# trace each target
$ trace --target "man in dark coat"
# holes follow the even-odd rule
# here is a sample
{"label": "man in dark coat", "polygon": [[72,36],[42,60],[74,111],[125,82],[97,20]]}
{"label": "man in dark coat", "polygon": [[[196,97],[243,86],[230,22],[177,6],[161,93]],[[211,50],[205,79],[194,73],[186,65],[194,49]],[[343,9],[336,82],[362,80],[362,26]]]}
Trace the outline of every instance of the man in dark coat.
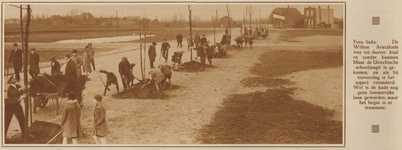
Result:
{"label": "man in dark coat", "polygon": [[176,38],[177,40],[177,46],[178,48],[180,44],[180,48],[182,48],[182,41],[183,37],[182,37],[181,33],[179,33]]}
{"label": "man in dark coat", "polygon": [[129,88],[129,81],[130,81],[134,79],[134,77],[131,70],[130,64],[127,59],[127,57],[123,57],[121,62],[120,62],[118,66],[120,75],[121,75],[122,81],[124,88],[124,89]]}
{"label": "man in dark coat", "polygon": [[23,91],[24,89],[20,87],[22,86],[16,85],[16,80],[12,75],[7,82],[10,85],[7,90],[7,97],[5,101],[5,135],[6,137],[7,133],[10,123],[12,119],[13,115],[15,115],[19,123],[20,128],[23,135],[25,134],[25,127],[24,116],[22,107],[20,103],[21,99],[25,98],[26,96]]}
{"label": "man in dark coat", "polygon": [[205,36],[205,34],[202,35],[204,36],[200,39],[201,45],[205,45],[204,44],[207,40]]}
{"label": "man in dark coat", "polygon": [[18,47],[17,43],[14,43],[13,48],[14,48],[12,52],[11,50],[11,54],[8,61],[8,65],[11,61],[13,64],[15,76],[15,78],[18,82],[20,80],[20,76],[19,73],[22,69],[22,52]]}
{"label": "man in dark coat", "polygon": [[154,68],[154,66],[153,66],[156,56],[156,50],[155,46],[158,45],[154,42],[152,42],[152,44],[149,48],[148,53],[150,64],[150,68]]}
{"label": "man in dark coat", "polygon": [[169,43],[168,44],[165,38],[163,44],[162,42],[161,51],[162,55],[165,59],[165,62],[167,62],[168,56],[168,51],[170,47],[171,47]]}
{"label": "man in dark coat", "polygon": [[195,46],[198,47],[200,42],[200,37],[197,32],[196,35],[194,39]]}
{"label": "man in dark coat", "polygon": [[206,49],[207,58],[210,64],[211,65],[212,65],[212,61],[213,55],[216,53],[214,51],[216,47],[217,46],[213,45],[207,48]]}
{"label": "man in dark coat", "polygon": [[31,76],[33,78],[37,76],[37,74],[40,74],[39,63],[39,57],[38,52],[37,54],[35,48],[31,48],[31,53],[29,57],[29,73]]}
{"label": "man in dark coat", "polygon": [[77,80],[76,66],[73,60],[69,58],[71,57],[70,54],[66,54],[65,57],[66,61],[67,59],[67,64],[65,68],[65,77],[67,81],[67,88],[66,86],[67,91],[66,92],[68,93],[72,91],[74,89],[75,85],[75,83],[74,85],[76,78]]}
{"label": "man in dark coat", "polygon": [[197,57],[200,57],[202,68],[205,69],[205,61],[206,55],[204,46],[200,46],[197,48],[194,49],[197,50]]}
{"label": "man in dark coat", "polygon": [[117,89],[118,94],[119,92],[118,82],[117,78],[114,73],[103,70],[98,71],[101,73],[103,73],[107,75],[107,79],[104,91],[104,97],[106,94],[106,90],[109,90],[110,92],[109,86],[112,86],[110,85],[115,84]]}
{"label": "man in dark coat", "polygon": [[62,72],[60,70],[61,66],[59,62],[54,58],[56,57],[53,57],[49,60],[51,60],[51,75],[53,76],[58,75]]}

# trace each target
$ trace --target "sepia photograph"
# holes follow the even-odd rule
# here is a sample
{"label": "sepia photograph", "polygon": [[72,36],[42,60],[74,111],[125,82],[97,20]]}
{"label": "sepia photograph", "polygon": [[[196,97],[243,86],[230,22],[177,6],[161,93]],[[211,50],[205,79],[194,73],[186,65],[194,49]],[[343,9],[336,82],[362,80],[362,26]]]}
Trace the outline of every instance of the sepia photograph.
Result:
{"label": "sepia photograph", "polygon": [[1,119],[2,147],[14,147],[30,145],[51,146],[74,146],[78,145],[99,146],[136,146],[140,145],[213,146],[225,145],[236,146],[248,146],[345,147],[345,133],[345,36],[345,2],[244,2],[227,3],[207,2],[102,2],[56,2],[28,3],[2,2],[2,96]]}

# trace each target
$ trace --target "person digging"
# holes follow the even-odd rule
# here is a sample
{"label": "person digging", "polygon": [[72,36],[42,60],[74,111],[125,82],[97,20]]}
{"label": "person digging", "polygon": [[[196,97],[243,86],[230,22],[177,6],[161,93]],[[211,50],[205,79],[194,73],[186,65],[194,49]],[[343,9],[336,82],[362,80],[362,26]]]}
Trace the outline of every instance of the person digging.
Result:
{"label": "person digging", "polygon": [[114,73],[103,70],[99,70],[100,73],[103,73],[107,75],[107,79],[104,91],[104,97],[106,94],[106,90],[109,90],[110,92],[109,86],[113,85],[112,84],[116,85],[117,91],[120,95],[119,89],[118,80]]}
{"label": "person digging", "polygon": [[[150,79],[148,83],[149,84],[153,79],[155,82],[155,86],[158,92],[159,91],[160,93],[160,88],[162,84],[163,83],[164,83],[166,79],[164,75],[160,70],[161,69],[154,69],[150,70],[148,74],[149,76],[148,78]],[[144,84],[143,88],[146,85],[148,84]]]}
{"label": "person digging", "polygon": [[168,80],[170,85],[170,89],[172,89],[172,85],[171,80],[172,75],[171,66],[169,65],[159,65],[158,67],[163,74],[165,78],[166,78],[164,83],[163,85],[163,89],[165,89],[167,81]]}

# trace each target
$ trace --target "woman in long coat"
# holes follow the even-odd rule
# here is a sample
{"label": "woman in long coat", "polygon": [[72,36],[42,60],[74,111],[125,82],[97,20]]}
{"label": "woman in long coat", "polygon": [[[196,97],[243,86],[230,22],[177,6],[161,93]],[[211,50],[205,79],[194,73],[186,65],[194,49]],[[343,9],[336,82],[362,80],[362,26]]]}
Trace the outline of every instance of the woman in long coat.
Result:
{"label": "woman in long coat", "polygon": [[67,144],[67,140],[68,138],[72,138],[73,145],[74,144],[78,144],[77,138],[81,136],[82,136],[82,132],[80,120],[81,112],[80,107],[77,100],[75,100],[75,95],[69,92],[68,96],[68,100],[64,108],[62,116],[62,120],[61,124],[63,131],[63,144]]}
{"label": "woman in long coat", "polygon": [[91,64],[91,60],[89,52],[89,46],[86,46],[82,57],[83,67],[83,69],[84,73],[88,74],[92,72]]}
{"label": "woman in long coat", "polygon": [[95,95],[94,98],[95,103],[94,112],[93,132],[93,137],[97,145],[98,144],[99,144],[98,138],[100,139],[101,143],[102,144],[106,144],[106,140],[105,137],[110,131],[106,118],[106,110],[102,101],[102,96],[98,95]]}

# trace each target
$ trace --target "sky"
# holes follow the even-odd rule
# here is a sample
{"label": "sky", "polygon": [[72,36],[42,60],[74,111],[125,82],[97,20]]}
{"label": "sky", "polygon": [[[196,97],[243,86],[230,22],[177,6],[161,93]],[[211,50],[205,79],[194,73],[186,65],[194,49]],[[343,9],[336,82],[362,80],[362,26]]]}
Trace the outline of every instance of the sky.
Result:
{"label": "sky", "polygon": [[[188,20],[189,11],[187,6],[190,4],[193,20],[198,16],[200,21],[210,21],[212,16],[216,16],[216,11],[218,11],[218,18],[228,15],[226,4],[222,3],[147,3],[31,3],[32,13],[34,17],[38,16],[67,15],[73,10],[80,12],[89,12],[95,17],[115,17],[117,12],[118,17],[135,16],[146,17],[152,19],[157,19],[160,21],[168,20],[169,21],[173,20],[174,13],[177,15],[178,19],[182,18]],[[268,18],[271,12],[278,7],[284,8],[288,6],[292,8],[297,8],[301,14],[304,14],[304,8],[309,6],[314,7],[322,6],[320,7],[325,9],[329,5],[330,9],[334,9],[334,18],[343,18],[344,5],[341,3],[334,4],[322,3],[316,4],[318,3],[230,3],[228,5],[230,13],[233,19],[239,21],[243,20],[243,15],[245,15],[246,10],[246,6],[251,6],[253,11],[253,21],[261,15],[261,18]],[[19,9],[9,5],[13,3],[3,3],[3,13],[5,19],[12,18],[19,18]],[[23,11],[24,15],[27,11]]]}

